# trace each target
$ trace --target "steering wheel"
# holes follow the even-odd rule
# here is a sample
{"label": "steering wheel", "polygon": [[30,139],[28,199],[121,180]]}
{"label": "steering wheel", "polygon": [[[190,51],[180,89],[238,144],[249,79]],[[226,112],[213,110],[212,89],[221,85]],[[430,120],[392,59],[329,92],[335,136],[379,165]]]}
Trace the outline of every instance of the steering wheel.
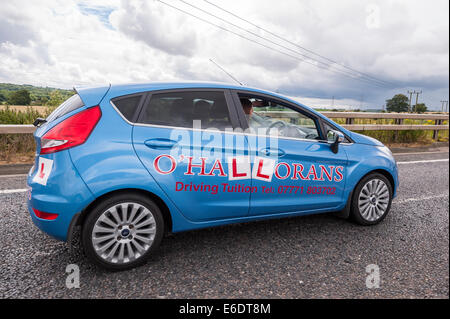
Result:
{"label": "steering wheel", "polygon": [[307,135],[306,135],[305,139],[317,139],[318,135],[317,137],[317,134],[311,133]]}
{"label": "steering wheel", "polygon": [[274,122],[268,127],[266,131],[266,135],[270,135],[270,130],[276,126],[280,124],[281,124],[280,130],[281,129],[282,129],[286,127],[287,126],[285,122],[281,121],[277,121],[275,122]]}

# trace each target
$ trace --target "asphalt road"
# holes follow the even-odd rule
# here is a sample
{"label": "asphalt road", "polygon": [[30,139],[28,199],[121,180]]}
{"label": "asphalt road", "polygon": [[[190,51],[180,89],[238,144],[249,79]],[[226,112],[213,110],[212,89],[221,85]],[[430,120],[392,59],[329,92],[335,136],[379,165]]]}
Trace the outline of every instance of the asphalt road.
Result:
{"label": "asphalt road", "polygon": [[[397,155],[401,182],[399,196],[394,202],[390,213],[381,224],[371,227],[362,227],[329,215],[310,216],[235,225],[170,235],[165,238],[159,251],[146,265],[130,271],[115,273],[106,272],[91,265],[81,253],[70,254],[67,245],[52,239],[35,228],[26,210],[25,192],[5,193],[5,190],[19,190],[25,188],[25,176],[0,176],[0,298],[51,298],[55,297],[128,298],[317,298],[449,298],[449,165],[447,153]],[[67,289],[66,284],[66,268],[67,264],[78,264],[80,271],[80,288]],[[371,264],[379,265],[380,288],[366,288],[366,267]]]}

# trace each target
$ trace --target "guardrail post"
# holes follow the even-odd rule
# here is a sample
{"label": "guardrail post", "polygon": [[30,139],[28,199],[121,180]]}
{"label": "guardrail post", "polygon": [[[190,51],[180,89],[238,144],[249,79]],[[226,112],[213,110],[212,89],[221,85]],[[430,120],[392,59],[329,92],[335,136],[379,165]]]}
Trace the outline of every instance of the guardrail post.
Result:
{"label": "guardrail post", "polygon": [[354,119],[352,118],[347,118],[346,121],[346,125],[350,125],[354,124]]}
{"label": "guardrail post", "polygon": [[[399,132],[397,129],[394,133],[394,138],[395,142],[398,142],[399,138]],[[402,125],[404,121],[404,119],[395,119],[395,124],[398,125]]]}
{"label": "guardrail post", "polygon": [[[439,130],[434,130],[433,133],[433,139],[437,141],[439,138]],[[435,125],[440,125],[442,123],[441,120],[435,120]]]}

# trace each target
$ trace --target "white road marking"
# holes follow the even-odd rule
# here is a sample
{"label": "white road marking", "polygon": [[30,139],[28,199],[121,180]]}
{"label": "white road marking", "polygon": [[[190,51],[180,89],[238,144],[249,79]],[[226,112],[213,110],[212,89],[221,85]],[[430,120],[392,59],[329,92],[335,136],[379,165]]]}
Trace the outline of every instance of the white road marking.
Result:
{"label": "white road marking", "polygon": [[[439,159],[435,160],[425,160],[415,161],[397,162],[397,164],[413,164],[426,163],[447,162],[450,160],[448,159]],[[27,189],[8,189],[6,190],[0,190],[0,194],[8,194],[23,193],[27,191]],[[413,198],[400,201],[396,202],[397,203],[402,203],[404,202],[424,200],[437,198],[442,197],[442,195],[438,195],[437,197],[417,198]],[[22,174],[18,174],[16,175],[1,175],[0,178],[7,177],[12,177],[27,176],[27,174],[23,175]],[[443,196],[448,196],[449,195],[445,195]]]}
{"label": "white road marking", "polygon": [[[396,153],[392,154],[395,156],[400,155],[417,155],[436,154],[440,154],[449,153],[447,152],[419,152],[415,153]],[[418,163],[438,162],[443,161],[449,161],[449,159],[440,159],[436,160],[428,160],[414,161],[398,162],[398,164]],[[11,177],[9,178],[18,177],[25,177],[29,175],[27,174],[15,174],[11,175],[0,175],[0,178],[6,178]]]}
{"label": "white road marking", "polygon": [[394,156],[413,155],[419,155],[436,154],[447,154],[450,152],[446,151],[436,151],[434,152],[420,152],[402,153],[393,153]]}
{"label": "white road marking", "polygon": [[[419,201],[424,201],[442,198],[445,198],[449,196],[449,194],[439,194],[441,195],[436,195],[423,197],[415,198],[409,198],[401,200],[394,200],[393,203],[396,204],[400,204]],[[27,192],[27,189],[11,189],[9,190],[0,190],[0,194],[14,194],[23,193]]]}
{"label": "white road marking", "polygon": [[0,175],[0,180],[1,178],[16,177],[25,177],[29,175],[27,174],[16,174],[12,175]]}
{"label": "white road marking", "polygon": [[0,194],[8,194],[23,193],[28,191],[28,189],[8,189],[6,190],[0,190]]}
{"label": "white road marking", "polygon": [[447,162],[450,160],[448,159],[439,159],[437,160],[428,160],[414,161],[398,162],[396,163],[399,164],[411,164],[426,163],[430,163],[443,162]]}
{"label": "white road marking", "polygon": [[410,198],[397,201],[392,202],[396,204],[401,204],[411,202],[420,201],[424,201],[436,199],[448,197],[450,195],[448,194],[439,194],[441,195],[436,195],[424,197],[414,198]]}

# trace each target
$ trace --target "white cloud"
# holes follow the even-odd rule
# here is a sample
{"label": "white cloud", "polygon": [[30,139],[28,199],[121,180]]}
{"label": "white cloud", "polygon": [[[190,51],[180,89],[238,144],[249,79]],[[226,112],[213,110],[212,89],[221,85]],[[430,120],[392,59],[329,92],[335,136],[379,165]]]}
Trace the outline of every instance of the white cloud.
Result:
{"label": "white cloud", "polygon": [[133,39],[144,42],[150,47],[161,50],[169,54],[191,56],[195,54],[196,46],[196,33],[184,16],[180,16],[171,11],[167,10],[158,3],[153,1],[138,0],[136,1],[121,1],[121,8],[112,13],[110,19],[113,26],[123,34]]}
{"label": "white cloud", "polygon": [[[64,87],[70,87],[76,84],[98,84],[137,81],[184,80],[233,81],[208,60],[212,58],[244,83],[301,97],[308,103],[330,105],[330,99],[335,95],[335,103],[360,107],[362,99],[365,106],[379,107],[395,93],[404,92],[408,89],[423,89],[425,101],[429,106],[438,108],[441,98],[448,99],[449,41],[448,1],[436,0],[431,3],[407,0],[386,0],[373,2],[354,0],[335,2],[320,0],[286,0],[275,3],[269,0],[245,1],[232,0],[224,2],[209,0],[303,46],[351,67],[395,83],[397,87],[388,90],[379,88],[326,71],[253,43],[184,14],[157,1],[81,0],[58,0],[30,1],[21,0],[2,3],[0,10],[0,81]],[[202,0],[191,0],[191,4],[198,6],[277,43],[282,41],[221,11]],[[211,17],[177,0],[164,1],[259,42],[263,40]],[[367,26],[367,20],[374,2],[379,10],[377,27]],[[300,49],[288,43],[282,44],[295,52]],[[290,55],[294,52],[279,48]]]}

